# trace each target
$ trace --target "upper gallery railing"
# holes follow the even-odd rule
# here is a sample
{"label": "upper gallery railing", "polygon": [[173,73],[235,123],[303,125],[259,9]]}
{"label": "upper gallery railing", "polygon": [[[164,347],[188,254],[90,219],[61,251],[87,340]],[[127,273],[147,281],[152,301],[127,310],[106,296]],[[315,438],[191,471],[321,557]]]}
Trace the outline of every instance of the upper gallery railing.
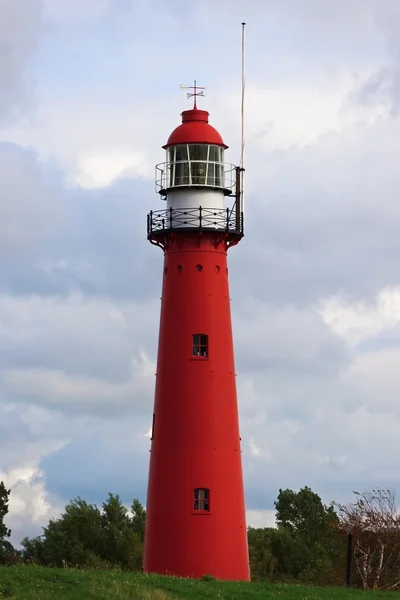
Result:
{"label": "upper gallery railing", "polygon": [[236,182],[236,167],[229,163],[221,163],[208,161],[194,160],[186,160],[188,161],[166,162],[156,165],[156,177],[155,179],[156,191],[162,195],[166,195],[166,191],[172,188],[192,186],[197,187],[209,187],[222,189],[226,195],[230,195],[234,193]]}

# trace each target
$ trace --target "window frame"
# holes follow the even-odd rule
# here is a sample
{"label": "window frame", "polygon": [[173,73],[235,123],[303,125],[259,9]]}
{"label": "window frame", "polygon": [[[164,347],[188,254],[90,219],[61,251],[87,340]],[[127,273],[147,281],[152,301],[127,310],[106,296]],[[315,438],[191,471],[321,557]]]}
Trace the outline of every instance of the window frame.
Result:
{"label": "window frame", "polygon": [[[192,334],[192,359],[201,360],[208,360],[210,355],[209,338],[208,334],[201,333]],[[201,354],[201,349],[205,349],[205,354]],[[200,353],[196,354],[195,352],[196,347]],[[201,343],[203,338],[205,339],[205,343]],[[198,342],[196,344],[196,338],[198,338]]]}
{"label": "window frame", "polygon": [[[199,514],[206,515],[210,514],[211,510],[210,499],[210,488],[203,487],[199,488],[193,488],[192,507],[192,514]],[[196,503],[198,503],[199,508],[196,508]]]}
{"label": "window frame", "polygon": [[[224,160],[224,148],[214,144],[200,144],[190,143],[188,144],[178,144],[167,149],[166,164],[166,177],[167,187],[197,186],[223,189],[225,185]],[[195,158],[191,159],[191,149],[197,147],[207,147],[206,158],[199,159]],[[205,170],[204,174],[200,175],[196,172],[202,164]],[[212,164],[213,174],[210,182],[208,177],[209,169]],[[178,152],[181,156],[186,154],[186,159],[182,160],[177,160]],[[209,160],[212,153],[215,158],[216,154],[221,160]],[[177,172],[179,172],[179,177],[182,182],[177,182],[176,179]],[[201,178],[202,181],[193,182],[193,178]],[[182,150],[185,146],[185,151]],[[192,153],[196,156],[195,152]]]}

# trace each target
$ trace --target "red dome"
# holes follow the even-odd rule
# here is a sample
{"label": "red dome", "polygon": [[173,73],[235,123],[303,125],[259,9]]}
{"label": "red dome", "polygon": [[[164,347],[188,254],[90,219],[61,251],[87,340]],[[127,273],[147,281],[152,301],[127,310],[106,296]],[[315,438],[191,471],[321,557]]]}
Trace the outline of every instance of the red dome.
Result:
{"label": "red dome", "polygon": [[211,126],[208,122],[209,113],[207,111],[194,108],[193,109],[182,112],[182,124],[177,127],[170,135],[166,145],[162,148],[167,148],[172,145],[191,143],[200,144],[209,144],[221,146],[225,149],[229,147],[225,145],[221,136],[215,128]]}

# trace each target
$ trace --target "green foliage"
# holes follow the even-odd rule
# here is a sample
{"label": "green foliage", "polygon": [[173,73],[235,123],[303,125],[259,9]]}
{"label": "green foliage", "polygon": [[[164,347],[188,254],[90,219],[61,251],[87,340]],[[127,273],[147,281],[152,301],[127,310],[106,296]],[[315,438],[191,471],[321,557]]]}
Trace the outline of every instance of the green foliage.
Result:
{"label": "green foliage", "polygon": [[[315,585],[343,585],[345,579],[346,557],[346,528],[339,519],[333,505],[325,506],[319,496],[307,486],[297,492],[289,489],[280,490],[275,504],[277,523],[277,528],[248,528],[248,540],[252,579],[256,581],[311,583]],[[109,494],[101,509],[79,498],[69,504],[59,519],[51,520],[41,536],[22,540],[23,551],[24,562],[59,567],[77,567],[81,568],[137,571],[141,569],[146,516],[143,506],[135,499],[129,509],[124,507],[118,495]],[[398,553],[391,552],[392,547],[400,548],[398,530],[394,539],[392,527],[390,533],[390,556],[383,565],[395,584],[398,580]],[[374,529],[373,534],[366,532],[354,544],[368,544],[375,569],[379,550],[379,537]],[[1,522],[6,510],[9,492],[3,486]],[[360,586],[360,581],[354,568],[354,583]],[[213,583],[209,576],[204,575],[211,587]],[[9,533],[3,524],[2,532]],[[378,583],[383,588],[382,577]],[[3,548],[7,540],[3,539]]]}
{"label": "green foliage", "polygon": [[24,537],[21,543],[23,550],[22,554],[24,562],[33,564],[42,565],[51,564],[46,560],[45,551],[45,544],[43,538],[40,536],[32,538]]}
{"label": "green foliage", "polygon": [[11,562],[15,554],[15,551],[12,545],[8,539],[11,534],[11,530],[5,525],[4,520],[5,517],[8,513],[9,508],[8,507],[9,502],[10,490],[7,490],[3,482],[0,482],[0,564]]}
{"label": "green foliage", "polygon": [[11,534],[11,530],[7,528],[4,522],[4,518],[8,512],[8,506],[9,498],[11,490],[7,490],[3,482],[4,481],[0,481],[0,543],[7,538],[9,538]]}
{"label": "green foliage", "polygon": [[319,495],[306,486],[298,492],[290,490],[279,490],[278,498],[275,503],[277,524],[282,526],[292,532],[301,533],[304,539],[308,539],[312,543],[318,541],[322,534],[326,535],[328,529],[338,524],[339,520],[332,504],[328,507],[323,504]]}
{"label": "green foliage", "polygon": [[113,571],[61,569],[23,566],[12,568],[0,567],[0,598],[9,597],[15,600],[87,600],[91,599],[102,600],[174,600],[257,600],[261,599],[282,600],[392,600],[398,595],[392,592],[366,592],[342,588],[324,588],[257,582],[250,583],[236,582],[205,581],[148,575],[140,573],[126,573]]}
{"label": "green foliage", "polygon": [[127,509],[123,506],[118,495],[116,496],[109,494],[108,501],[103,504],[102,527],[103,538],[101,555],[104,560],[111,564],[119,565],[122,568],[130,570],[136,570],[141,568],[143,546],[140,534],[135,531],[136,522],[129,514]]}
{"label": "green foliage", "polygon": [[138,535],[141,542],[143,543],[144,539],[146,519],[146,514],[145,510],[141,504],[138,499],[134,499],[131,507],[132,519],[132,527],[134,532]]}
{"label": "green foliage", "polygon": [[42,565],[61,567],[66,565],[99,569],[110,568],[119,568],[129,570],[137,570],[141,568],[143,547],[142,528],[144,532],[145,511],[138,501],[134,500],[135,512],[132,516],[123,505],[118,495],[109,494],[107,501],[103,503],[101,511],[97,506],[89,504],[79,497],[66,506],[64,514],[58,519],[52,519],[44,529],[43,535],[32,539],[24,538],[21,543],[23,547],[23,561]]}
{"label": "green foliage", "polygon": [[8,512],[8,506],[10,491],[5,488],[4,482],[0,482],[0,540],[10,537],[11,532],[4,523],[4,519]]}
{"label": "green foliage", "polygon": [[298,492],[280,489],[278,497],[275,503],[277,524],[277,528],[249,529],[249,547],[252,575],[253,579],[286,580],[292,580],[322,584],[336,583],[344,581],[345,547],[339,531],[339,521],[333,506],[325,506],[318,495],[306,486]]}
{"label": "green foliage", "polygon": [[253,580],[273,580],[277,572],[277,560],[274,554],[274,543],[277,530],[272,528],[259,529],[248,527],[249,558],[251,567],[251,575]]}
{"label": "green foliage", "polygon": [[[262,581],[298,581],[324,584],[335,583],[341,584],[344,580],[345,556],[345,544],[339,533],[337,516],[333,508],[324,506],[319,496],[306,487],[298,492],[290,490],[280,490],[276,504],[278,528],[248,529],[248,537],[252,579]],[[134,500],[129,510],[124,507],[118,495],[109,494],[101,509],[79,498],[68,504],[60,518],[51,520],[41,536],[22,540],[24,562],[59,567],[67,566],[96,569],[118,569],[136,571],[141,569],[146,516],[145,510],[138,500]]]}

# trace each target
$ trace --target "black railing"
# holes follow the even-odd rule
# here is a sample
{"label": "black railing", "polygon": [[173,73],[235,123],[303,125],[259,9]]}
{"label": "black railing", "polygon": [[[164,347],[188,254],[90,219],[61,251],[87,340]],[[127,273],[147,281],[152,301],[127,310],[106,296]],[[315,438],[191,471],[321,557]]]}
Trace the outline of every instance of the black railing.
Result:
{"label": "black railing", "polygon": [[185,209],[186,208],[175,209],[171,208],[157,211],[151,211],[147,216],[147,227],[148,239],[155,235],[175,231],[195,230],[204,231],[227,232],[239,236],[243,236],[244,232],[243,223],[243,213],[240,214],[240,219],[237,220],[235,209],[218,209],[198,207]]}

